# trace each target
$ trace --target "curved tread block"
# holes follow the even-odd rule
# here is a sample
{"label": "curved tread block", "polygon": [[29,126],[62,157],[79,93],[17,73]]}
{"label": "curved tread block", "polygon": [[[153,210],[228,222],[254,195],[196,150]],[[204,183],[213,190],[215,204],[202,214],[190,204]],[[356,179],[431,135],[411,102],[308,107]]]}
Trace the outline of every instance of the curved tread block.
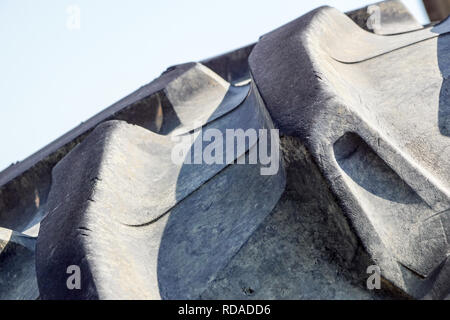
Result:
{"label": "curved tread block", "polygon": [[310,151],[350,219],[369,254],[380,267],[385,278],[412,296],[423,297],[432,292],[433,297],[444,297],[450,287],[450,279],[447,275],[446,257],[448,253],[447,232],[447,214],[450,207],[450,137],[444,133],[446,112],[450,107],[447,91],[447,77],[449,73],[450,19],[434,27],[391,36],[374,35],[361,29],[343,14],[328,6],[315,10],[292,22],[262,37],[250,55],[249,62],[254,80],[276,125],[283,133],[299,137]]}
{"label": "curved tread block", "polygon": [[[284,171],[282,165],[277,174],[270,176],[260,175],[260,164],[249,164],[248,157],[259,145],[247,143],[246,149],[234,153],[231,162],[218,165],[190,164],[173,164],[170,157],[174,146],[173,137],[161,135],[120,121],[113,121],[102,124],[54,168],[52,187],[47,205],[49,214],[42,221],[38,239],[36,267],[40,292],[43,299],[104,299],[121,298],[125,299],[196,298],[207,288],[208,284],[236,253],[275,205],[284,189]],[[254,87],[245,101],[239,106],[208,123],[203,129],[215,129],[221,133],[230,128],[274,128]],[[68,290],[66,285],[67,269],[71,265],[78,265],[81,269],[83,290]],[[185,134],[189,138],[184,147],[194,147],[198,132]]]}

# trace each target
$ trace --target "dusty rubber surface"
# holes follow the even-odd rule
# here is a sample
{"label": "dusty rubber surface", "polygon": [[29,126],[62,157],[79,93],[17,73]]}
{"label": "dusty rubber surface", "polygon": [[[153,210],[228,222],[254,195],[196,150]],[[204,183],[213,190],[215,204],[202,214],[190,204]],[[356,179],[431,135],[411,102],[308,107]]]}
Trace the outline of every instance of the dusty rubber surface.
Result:
{"label": "dusty rubber surface", "polygon": [[[421,27],[397,1],[378,4],[385,14],[378,30],[367,30],[367,7],[346,15],[330,7],[321,7],[267,34],[255,44],[204,61],[170,67],[162,76],[103,111],[24,161],[0,173],[0,299],[224,299],[351,299],[446,298],[450,289],[450,264],[447,260],[450,225],[450,108],[448,77],[450,70],[450,19],[432,27]],[[195,154],[200,135],[210,128],[223,135],[228,129],[257,130],[256,140],[249,139],[241,150],[228,154],[228,160],[219,164],[195,163],[174,163],[171,157],[175,147]],[[268,146],[279,146],[279,170],[273,175],[261,175],[262,164],[247,163],[263,137],[260,129],[280,129],[280,145],[271,139]],[[383,282],[382,290],[367,290],[367,266],[379,265]],[[81,290],[69,290],[67,267],[80,266]],[[189,137],[182,145],[176,143],[183,137]]]}

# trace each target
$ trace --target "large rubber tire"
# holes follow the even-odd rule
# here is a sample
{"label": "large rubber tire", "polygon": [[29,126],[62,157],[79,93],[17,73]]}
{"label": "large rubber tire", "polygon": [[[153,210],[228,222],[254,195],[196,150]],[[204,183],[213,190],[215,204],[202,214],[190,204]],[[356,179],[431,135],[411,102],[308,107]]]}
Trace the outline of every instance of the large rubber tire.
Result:
{"label": "large rubber tire", "polygon": [[[367,7],[346,15],[326,6],[317,9],[261,37],[255,44],[204,61],[171,67],[161,76],[63,136],[28,159],[0,173],[0,299],[120,299],[351,299],[446,298],[450,290],[450,263],[447,259],[450,230],[450,106],[448,77],[450,73],[450,19],[433,27],[421,28],[397,0],[377,4],[386,15],[375,33],[367,31]],[[225,163],[174,163],[173,150],[182,150],[185,158],[207,147],[198,134],[210,129],[225,136],[227,129],[256,130],[256,140],[248,139],[243,150],[222,148]],[[270,175],[261,174],[267,165],[249,163],[252,155],[266,138],[261,129],[279,129],[280,138],[269,135],[268,147],[280,152],[277,171]],[[383,280],[380,290],[367,289],[368,266],[378,266]],[[72,285],[73,276],[80,275],[80,287]]]}

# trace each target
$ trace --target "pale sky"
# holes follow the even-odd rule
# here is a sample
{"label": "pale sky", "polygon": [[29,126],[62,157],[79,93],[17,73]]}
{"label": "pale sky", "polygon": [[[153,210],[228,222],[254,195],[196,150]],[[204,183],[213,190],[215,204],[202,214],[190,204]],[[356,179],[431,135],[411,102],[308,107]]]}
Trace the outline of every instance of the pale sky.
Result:
{"label": "pale sky", "polygon": [[[348,0],[269,0],[186,1],[168,0],[161,1],[147,0],[114,1],[108,0],[0,0],[0,98],[0,171],[14,162],[25,158],[87,119],[152,80],[168,67],[175,64],[191,61],[196,61],[223,53],[256,41],[263,34],[321,5],[330,5],[342,11],[355,9],[376,1]],[[404,0],[406,4],[422,24],[429,22],[420,0]],[[79,29],[70,27],[70,9],[71,5],[80,10],[80,20]]]}

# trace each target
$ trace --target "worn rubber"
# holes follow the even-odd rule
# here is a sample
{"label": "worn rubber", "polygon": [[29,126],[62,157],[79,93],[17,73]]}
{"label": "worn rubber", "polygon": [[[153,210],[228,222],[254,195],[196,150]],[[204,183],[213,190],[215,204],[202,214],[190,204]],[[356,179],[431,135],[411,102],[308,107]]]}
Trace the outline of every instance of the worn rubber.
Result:
{"label": "worn rubber", "polygon": [[[450,105],[448,79],[450,71],[450,19],[432,27],[420,27],[398,0],[378,3],[383,18],[378,30],[367,29],[368,7],[344,14],[330,7],[321,7],[261,37],[256,43],[217,57],[171,67],[157,79],[108,108],[22,162],[8,168],[0,176],[0,299],[207,299],[353,299],[448,298],[450,290],[450,265],[448,261],[450,225]],[[173,163],[172,151],[178,147],[187,158],[207,145],[194,143],[207,128],[223,134],[229,129],[257,129],[257,141],[246,140],[245,148],[229,154],[229,160],[220,165]],[[262,137],[259,128],[280,130],[280,165],[276,175],[261,175],[262,165],[247,163]],[[381,267],[382,290],[367,290],[367,267],[372,264]],[[81,290],[68,288],[68,266],[80,266]],[[271,139],[268,147],[279,144]]]}

